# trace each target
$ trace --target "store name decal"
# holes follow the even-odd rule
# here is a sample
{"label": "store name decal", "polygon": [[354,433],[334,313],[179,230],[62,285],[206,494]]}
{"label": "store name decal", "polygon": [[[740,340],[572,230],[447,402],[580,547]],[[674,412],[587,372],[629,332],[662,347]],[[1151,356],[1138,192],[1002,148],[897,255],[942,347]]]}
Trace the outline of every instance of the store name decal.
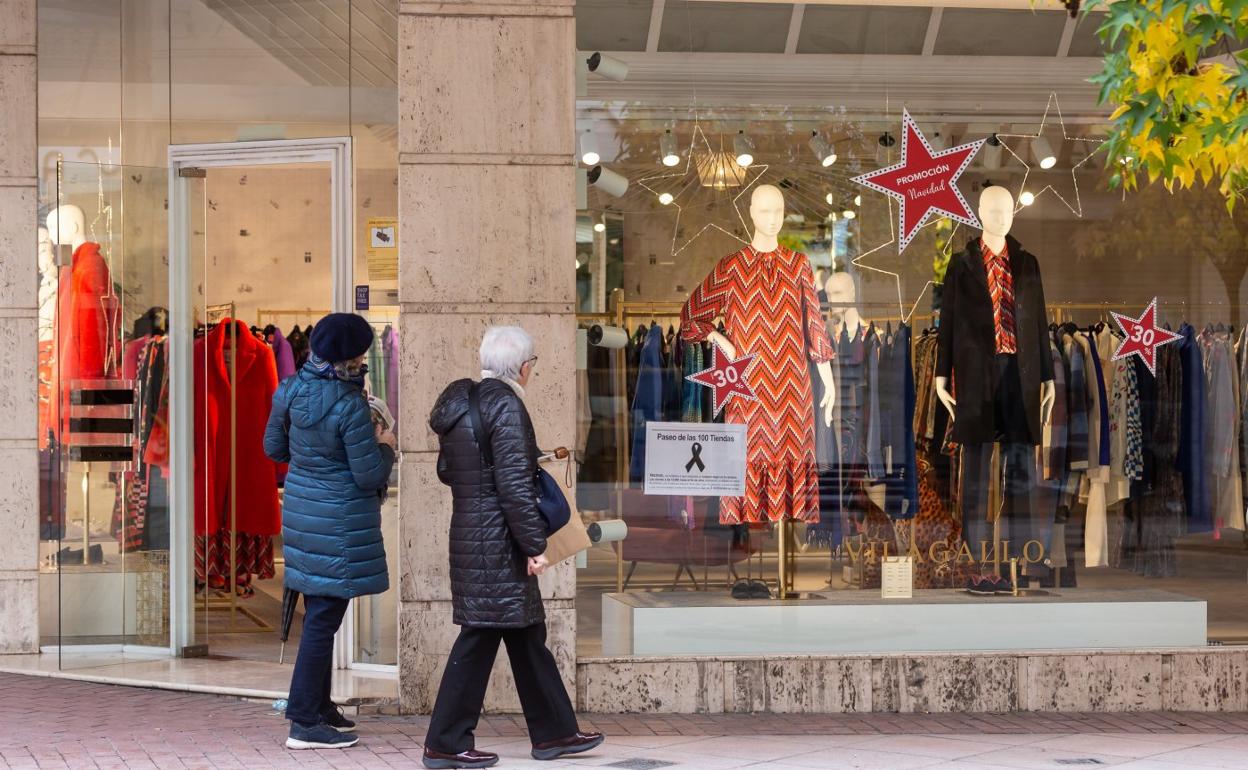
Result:
{"label": "store name decal", "polygon": [[[924,552],[912,543],[906,555],[910,557],[917,563],[928,561],[938,564],[959,563],[991,563],[1007,562],[1016,556],[1011,551],[1011,542],[1003,539],[990,549],[991,541],[980,541],[978,559],[968,543],[962,541],[959,548],[953,548],[943,541],[934,542]],[[893,555],[887,542],[879,544],[874,543],[864,544],[859,538],[847,538],[842,542],[853,563],[860,563],[863,557],[872,562]],[[1028,540],[1017,555],[1021,561],[1032,564],[1042,563],[1045,558],[1045,547],[1040,541]]]}

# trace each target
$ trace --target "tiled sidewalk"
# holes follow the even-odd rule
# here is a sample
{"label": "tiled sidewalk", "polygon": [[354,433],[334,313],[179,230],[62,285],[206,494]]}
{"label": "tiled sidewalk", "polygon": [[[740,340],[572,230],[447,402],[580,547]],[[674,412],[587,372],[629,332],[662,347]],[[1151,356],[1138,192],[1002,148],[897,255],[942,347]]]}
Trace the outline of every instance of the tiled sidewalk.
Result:
{"label": "tiled sidewalk", "polygon": [[[793,716],[775,715],[590,715],[583,718],[582,727],[608,732],[608,742],[597,752],[558,761],[553,767],[613,767],[627,770],[767,768],[943,768],[948,769],[1116,767],[1126,770],[1179,770],[1183,768],[1248,768],[1248,714],[1141,713],[1105,714]],[[220,697],[80,683],[54,679],[0,675],[0,768],[55,768],[117,770],[247,770],[258,768],[418,768],[426,717],[360,716],[362,745],[346,751],[290,752],[283,748],[286,724],[267,704]],[[477,746],[502,753],[504,768],[552,768],[529,758],[522,717],[496,716],[482,720]]]}

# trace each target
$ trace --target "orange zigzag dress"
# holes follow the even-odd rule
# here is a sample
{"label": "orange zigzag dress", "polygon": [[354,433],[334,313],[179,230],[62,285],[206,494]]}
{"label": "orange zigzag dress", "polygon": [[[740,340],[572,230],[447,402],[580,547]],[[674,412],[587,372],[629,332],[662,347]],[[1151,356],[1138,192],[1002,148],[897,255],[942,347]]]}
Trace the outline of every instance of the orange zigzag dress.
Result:
{"label": "orange zigzag dress", "polygon": [[722,259],[691,295],[682,312],[682,337],[689,342],[704,341],[715,329],[715,318],[723,316],[727,336],[741,356],[752,353],[758,357],[747,378],[758,400],[731,399],[726,408],[726,422],[747,424],[747,473],[745,497],[724,497],[720,510],[721,523],[775,521],[788,517],[809,522],[819,521],[818,484],[814,436],[814,404],[809,364],[830,361],[835,352],[828,338],[808,257],[783,247],[763,255],[749,246]]}

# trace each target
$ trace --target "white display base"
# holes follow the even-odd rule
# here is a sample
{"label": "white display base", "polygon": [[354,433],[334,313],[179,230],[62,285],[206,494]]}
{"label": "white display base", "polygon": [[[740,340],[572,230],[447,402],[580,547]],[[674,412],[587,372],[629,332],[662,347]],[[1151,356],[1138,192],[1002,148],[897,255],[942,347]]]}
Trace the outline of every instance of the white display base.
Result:
{"label": "white display base", "polygon": [[738,601],[723,593],[679,592],[645,593],[608,593],[603,596],[603,655],[747,655],[763,653],[855,653],[1182,647],[1207,645],[1207,602],[1160,590],[1109,590],[1063,589],[1046,596],[1016,597],[980,597],[953,590],[916,590],[912,599],[881,600],[878,591],[825,591],[820,599]]}

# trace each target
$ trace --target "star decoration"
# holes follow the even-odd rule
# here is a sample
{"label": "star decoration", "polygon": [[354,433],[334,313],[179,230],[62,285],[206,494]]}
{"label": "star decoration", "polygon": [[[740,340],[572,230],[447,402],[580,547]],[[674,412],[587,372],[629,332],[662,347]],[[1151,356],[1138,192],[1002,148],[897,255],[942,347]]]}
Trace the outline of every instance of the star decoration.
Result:
{"label": "star decoration", "polygon": [[747,380],[756,362],[756,354],[749,354],[731,360],[716,343],[712,348],[712,365],[708,368],[687,376],[686,380],[700,384],[713,390],[713,411],[716,417],[733,397],[749,401],[757,400],[757,396]]}
{"label": "star decoration", "polygon": [[[638,185],[657,197],[666,192],[673,197],[668,205],[677,211],[673,232],[671,255],[676,257],[708,230],[716,230],[744,244],[749,242],[730,229],[739,225],[742,232],[750,232],[738,203],[759,181],[769,167],[765,164],[752,164],[747,169],[737,165],[731,152],[714,149],[696,118],[692,138],[681,170],[644,177],[638,180]],[[687,206],[707,206],[706,194],[698,201],[699,193],[708,193],[712,201],[731,195],[731,207],[736,219],[725,226],[715,222],[708,223],[691,236],[681,239],[681,220]]]}
{"label": "star decoration", "polygon": [[[1033,167],[1022,158],[1026,150],[1022,146],[1022,140],[1034,141],[1042,138],[1051,113],[1055,114],[1062,131],[1062,139],[1068,142],[1078,143],[1088,151],[1082,159],[1072,165],[1069,171],[1071,184],[1065,195],[1050,181],[1032,195],[1037,199],[1046,192],[1051,192],[1077,217],[1083,218],[1082,205],[1076,172],[1096,154],[1105,140],[1069,135],[1061,111],[1056,92],[1051,93],[1038,129],[1034,134],[1013,134],[999,133],[995,135],[1000,139],[1010,138],[1019,139],[1017,151],[1003,140],[1000,145],[1024,167],[1024,177],[1016,197],[1017,201],[1027,189],[1026,185],[1033,171]],[[1041,179],[1049,179],[1048,173],[1061,174],[1064,183],[1065,172],[1045,171],[1046,176]],[[1018,203],[1016,207],[1020,211],[1024,204]],[[1056,153],[1062,148],[1053,148]]]}
{"label": "star decoration", "polygon": [[1138,355],[1155,377],[1156,351],[1158,347],[1181,339],[1182,335],[1156,326],[1156,307],[1157,301],[1156,296],[1138,319],[1115,312],[1111,313],[1126,337],[1113,355],[1113,361],[1125,359],[1132,355]]}
{"label": "star decoration", "polygon": [[983,139],[935,152],[908,112],[904,110],[901,162],[879,170],[855,177],[852,181],[892,197],[900,202],[900,223],[899,252],[904,251],[916,233],[933,214],[941,214],[969,226],[980,227],[980,223],[956,183],[987,139]]}

